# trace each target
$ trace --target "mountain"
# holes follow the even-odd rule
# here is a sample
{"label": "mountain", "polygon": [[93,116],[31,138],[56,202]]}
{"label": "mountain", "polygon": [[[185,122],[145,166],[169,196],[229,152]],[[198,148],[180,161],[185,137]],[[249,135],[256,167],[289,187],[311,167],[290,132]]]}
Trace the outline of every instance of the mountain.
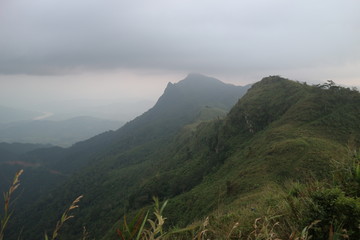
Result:
{"label": "mountain", "polygon": [[[68,195],[71,188],[65,187],[79,181],[76,185],[90,189],[93,184],[97,185],[110,176],[104,173],[102,180],[95,180],[97,175],[107,170],[99,170],[104,168],[117,168],[122,165],[130,165],[143,162],[147,162],[148,158],[155,157],[162,148],[158,146],[164,146],[172,142],[175,135],[186,125],[193,123],[199,124],[204,121],[224,116],[249,87],[241,87],[223,83],[216,79],[197,74],[191,74],[183,80],[175,84],[169,83],[163,94],[153,108],[126,124],[118,130],[105,132],[88,140],[77,143],[67,149],[53,148],[35,150],[23,156],[22,161],[29,162],[60,173],[63,178],[56,183],[60,184],[65,181],[62,185],[65,191],[62,196],[72,198],[74,192]],[[42,204],[50,196],[57,198],[57,190],[48,195],[44,193],[42,188],[41,193],[46,196],[38,204]],[[39,232],[43,232],[43,226],[47,227],[51,222],[45,223],[48,219],[44,216],[43,220],[45,225],[40,224],[32,230],[40,229]],[[36,205],[25,210],[19,207],[26,215],[32,209],[37,209]],[[38,192],[37,185],[34,186],[33,192]],[[45,212],[41,211],[37,212],[34,217]],[[26,171],[33,171],[29,167]],[[91,172],[99,167],[98,171]]]}
{"label": "mountain", "polygon": [[[360,220],[359,184],[351,180],[346,180],[349,184],[332,188],[326,188],[335,181],[334,166],[352,157],[348,150],[360,148],[360,92],[330,84],[311,86],[275,76],[268,77],[253,85],[225,117],[216,117],[212,120],[199,121],[199,117],[211,112],[220,113],[219,109],[225,101],[220,103],[213,100],[222,98],[214,92],[209,96],[203,93],[205,88],[195,74],[176,84],[169,84],[155,106],[147,112],[115,131],[101,136],[105,143],[100,149],[101,141],[95,141],[96,137],[80,144],[84,147],[79,153],[84,154],[97,146],[98,150],[75,164],[67,158],[57,161],[77,167],[78,171],[62,184],[29,208],[15,215],[13,229],[24,227],[23,236],[32,239],[41,237],[44,231],[51,231],[66,204],[83,194],[79,209],[75,212],[76,218],[62,228],[61,239],[77,239],[85,225],[91,237],[98,239],[117,239],[115,231],[124,215],[131,216],[150,205],[154,196],[169,200],[165,215],[170,226],[186,226],[209,216],[201,229],[217,239],[231,234],[241,219],[241,233],[255,234],[251,229],[256,218],[255,226],[270,227],[269,232],[281,226],[284,233],[290,234],[300,232],[316,220],[322,220],[313,231],[319,235],[314,239],[327,239],[335,224],[342,224],[355,239],[360,234],[356,227]],[[224,86],[214,79],[208,79],[220,91],[220,86]],[[290,191],[286,190],[289,181],[297,181]],[[342,192],[346,187],[354,192]],[[203,227],[210,227],[214,229],[205,231]],[[340,216],[339,222],[334,222]]]}
{"label": "mountain", "polygon": [[[245,93],[249,86],[241,87],[223,83],[216,79],[197,74],[189,74],[186,78],[175,84],[169,83],[164,92],[154,107],[128,123],[116,131],[108,131],[84,141],[79,142],[61,152],[52,156],[51,166],[66,174],[70,174],[86,166],[92,159],[101,158],[101,155],[122,151],[144,143],[148,143],[166,140],[181,129],[185,125],[198,121],[219,117],[225,115],[240,97]],[[49,162],[49,155],[51,151],[37,151],[32,158],[36,158],[37,162]]]}
{"label": "mountain", "polygon": [[40,120],[13,122],[4,124],[0,124],[0,142],[12,142],[49,144],[67,147],[77,142],[84,140],[108,130],[114,130],[120,128],[123,124],[120,122],[83,116],[61,121]]}
{"label": "mountain", "polygon": [[53,115],[46,117],[47,120],[59,121],[73,118],[79,116],[89,116],[97,118],[105,119],[123,122],[126,122],[136,117],[140,114],[144,112],[154,105],[154,101],[143,99],[145,100],[133,99],[116,99],[112,100],[106,99],[71,99],[73,100],[59,101],[50,101],[45,103],[39,104],[38,109],[48,109]]}

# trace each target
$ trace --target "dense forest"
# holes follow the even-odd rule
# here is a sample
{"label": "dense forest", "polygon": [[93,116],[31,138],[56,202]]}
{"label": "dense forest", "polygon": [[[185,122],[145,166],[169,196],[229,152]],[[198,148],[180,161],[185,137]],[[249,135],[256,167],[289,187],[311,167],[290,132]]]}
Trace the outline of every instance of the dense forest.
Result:
{"label": "dense forest", "polygon": [[[277,76],[267,77],[251,86],[239,87],[223,83],[215,79],[192,73],[185,79],[175,84],[170,83],[154,107],[117,130],[104,133],[67,148],[36,146],[24,148],[22,152],[15,154],[6,146],[1,147],[0,172],[9,178],[20,169],[26,170],[20,177],[21,184],[15,181],[13,213],[5,229],[4,239],[44,239],[44,232],[54,239],[308,239],[360,239],[360,94],[357,90],[338,86],[332,81],[315,86],[293,81]],[[28,164],[8,164],[9,160]],[[5,193],[7,188],[2,183],[1,189]],[[10,159],[5,163],[3,155]]]}

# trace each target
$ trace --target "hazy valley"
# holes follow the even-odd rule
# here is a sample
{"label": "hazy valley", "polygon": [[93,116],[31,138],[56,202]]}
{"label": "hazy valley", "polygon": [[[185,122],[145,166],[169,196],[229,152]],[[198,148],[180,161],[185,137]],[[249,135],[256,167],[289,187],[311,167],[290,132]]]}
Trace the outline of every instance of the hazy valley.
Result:
{"label": "hazy valley", "polygon": [[0,0],[0,193],[0,240],[296,240],[360,240],[360,50],[360,1],[342,0],[327,1],[245,0],[240,1],[178,0],[169,1],[33,0]]}
{"label": "hazy valley", "polygon": [[[197,74],[191,74],[177,83],[169,83],[164,92],[153,107],[115,131],[107,131],[66,148],[47,145],[0,143],[0,161],[1,191],[5,192],[15,172],[24,168],[20,186],[15,195],[16,200],[13,214],[6,233],[9,239],[41,239],[45,231],[50,233],[64,210],[77,196],[84,195],[74,213],[75,217],[62,227],[58,239],[77,239],[82,237],[84,225],[91,239],[122,239],[118,232],[130,234],[124,227],[124,216],[146,222],[145,211],[151,208],[154,196],[168,203],[163,213],[166,218],[166,225],[160,226],[167,235],[157,231],[157,237],[172,239],[190,239],[194,237],[217,239],[240,239],[240,235],[251,237],[268,232],[268,240],[272,236],[287,239],[292,235],[304,240],[303,232],[318,239],[327,239],[330,234],[344,234],[341,229],[345,229],[350,239],[356,239],[360,233],[358,226],[360,217],[360,166],[358,150],[360,146],[360,95],[357,90],[338,86],[330,81],[322,85],[312,86],[276,76],[267,77],[252,85],[242,87],[223,83],[216,79]],[[257,219],[259,226],[253,229],[253,223]],[[135,216],[142,211],[143,215]]]}

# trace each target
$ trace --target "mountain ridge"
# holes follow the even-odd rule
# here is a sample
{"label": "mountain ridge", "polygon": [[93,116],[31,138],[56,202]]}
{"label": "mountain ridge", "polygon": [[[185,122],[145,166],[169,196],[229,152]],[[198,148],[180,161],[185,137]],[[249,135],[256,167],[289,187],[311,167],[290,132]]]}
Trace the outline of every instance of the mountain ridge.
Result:
{"label": "mountain ridge", "polygon": [[[40,232],[52,227],[55,221],[50,216],[59,214],[59,209],[64,202],[70,202],[79,195],[84,194],[80,209],[76,214],[79,220],[74,221],[72,225],[64,226],[63,239],[72,239],[85,221],[93,236],[102,239],[114,239],[120,216],[131,214],[149,205],[153,195],[169,200],[166,215],[170,224],[174,226],[185,226],[208,215],[218,218],[225,217],[216,215],[217,210],[249,208],[247,197],[252,195],[251,202],[257,202],[262,199],[257,199],[266,189],[269,184],[281,186],[288,180],[303,181],[307,176],[319,179],[329,179],[331,172],[330,159],[339,160],[348,157],[347,146],[350,140],[355,147],[360,147],[360,93],[344,88],[331,88],[325,89],[296,82],[276,76],[270,76],[253,85],[243,97],[235,104],[226,117],[203,122],[191,128],[186,127],[193,122],[186,120],[175,124],[171,123],[173,135],[163,125],[173,119],[171,114],[164,120],[146,125],[143,129],[139,129],[140,138],[146,129],[157,125],[165,132],[165,137],[149,129],[149,135],[139,140],[129,135],[141,118],[124,126],[124,130],[113,133],[109,150],[98,156],[96,160],[83,169],[47,197],[41,199],[33,208],[37,209],[42,206],[42,213],[35,213],[30,209],[23,213],[30,217],[24,232],[27,236],[36,237],[36,231]],[[118,141],[116,134],[125,133],[125,137]],[[38,226],[30,225],[37,220]],[[269,203],[265,206],[274,206]],[[255,211],[252,216],[257,216]]]}
{"label": "mountain ridge", "polygon": [[[207,111],[213,111],[211,106],[227,111],[245,92],[247,88],[226,85],[220,82],[220,86],[224,87],[226,94],[222,100],[213,100],[214,95],[200,86],[208,84],[206,80],[189,94],[185,96],[181,93],[186,93],[185,87],[180,85],[174,84],[177,94],[169,94],[169,90],[169,86],[164,90],[164,94],[159,99],[155,106],[117,130],[106,132],[84,141],[76,143],[72,147],[65,149],[54,149],[55,154],[52,154],[53,149],[41,150],[37,150],[26,155],[22,160],[26,163],[26,158],[33,163],[39,162],[48,168],[58,171],[66,175],[74,175],[73,181],[85,184],[82,190],[88,189],[92,181],[86,180],[95,176],[102,178],[106,177],[106,174],[102,177],[97,174],[101,172],[97,170],[105,168],[116,169],[115,165],[126,166],[135,162],[147,161],[148,157],[154,155],[153,150],[159,145],[166,145],[171,142],[172,136],[186,125],[198,119],[201,110],[207,107]],[[60,182],[62,186],[67,186],[71,183],[65,179]],[[205,115],[210,116],[219,116],[218,112],[214,115],[208,113],[201,115],[203,121]],[[64,189],[63,196],[70,197],[66,193],[73,187]],[[55,191],[51,191],[49,196],[53,196],[57,195]],[[91,170],[87,172],[86,169],[99,169],[94,171]],[[219,85],[216,83],[216,89],[219,90]],[[113,159],[118,159],[114,163]],[[202,78],[207,79],[204,75]]]}

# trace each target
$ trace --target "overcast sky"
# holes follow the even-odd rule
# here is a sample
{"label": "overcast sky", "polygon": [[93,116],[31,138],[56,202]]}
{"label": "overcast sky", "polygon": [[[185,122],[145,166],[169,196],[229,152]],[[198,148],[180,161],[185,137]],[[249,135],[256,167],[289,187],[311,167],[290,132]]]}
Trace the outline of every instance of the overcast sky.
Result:
{"label": "overcast sky", "polygon": [[241,85],[255,82],[268,75],[279,75],[299,81],[317,82],[332,79],[337,83],[351,86],[360,84],[360,0],[303,0],[299,1],[279,0],[126,0],[0,0],[0,105],[8,105],[16,101],[20,102],[39,101],[43,99],[100,98],[135,98],[156,99],[163,91],[168,81],[175,82],[185,77],[190,72],[196,72],[215,77],[223,81]]}

